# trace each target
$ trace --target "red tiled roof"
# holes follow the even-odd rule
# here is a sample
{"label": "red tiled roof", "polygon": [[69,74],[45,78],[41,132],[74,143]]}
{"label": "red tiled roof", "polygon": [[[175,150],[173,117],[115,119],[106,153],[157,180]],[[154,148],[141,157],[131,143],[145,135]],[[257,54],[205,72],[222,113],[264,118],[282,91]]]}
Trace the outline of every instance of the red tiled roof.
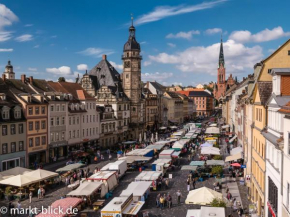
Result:
{"label": "red tiled roof", "polygon": [[278,111],[282,113],[285,113],[290,114],[290,100],[286,105],[282,106],[283,107],[279,110]]}
{"label": "red tiled roof", "polygon": [[189,92],[191,91],[176,91],[176,92],[184,95],[189,96]]}

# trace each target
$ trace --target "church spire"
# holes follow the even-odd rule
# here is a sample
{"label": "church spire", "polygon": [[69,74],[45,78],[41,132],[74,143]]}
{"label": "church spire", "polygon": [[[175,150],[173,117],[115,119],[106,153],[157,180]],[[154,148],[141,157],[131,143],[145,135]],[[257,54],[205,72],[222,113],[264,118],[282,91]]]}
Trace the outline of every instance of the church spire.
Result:
{"label": "church spire", "polygon": [[224,55],[223,48],[223,44],[222,35],[221,38],[220,48],[219,57],[219,69],[222,65],[224,67],[225,66]]}

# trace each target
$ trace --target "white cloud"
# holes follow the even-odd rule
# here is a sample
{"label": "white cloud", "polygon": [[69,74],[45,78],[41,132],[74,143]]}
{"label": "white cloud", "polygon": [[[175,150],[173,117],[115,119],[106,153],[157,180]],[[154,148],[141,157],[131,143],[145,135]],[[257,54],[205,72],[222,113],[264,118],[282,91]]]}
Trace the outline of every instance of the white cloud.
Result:
{"label": "white cloud", "polygon": [[173,75],[173,73],[169,73],[165,72],[162,73],[157,72],[153,73],[143,73],[141,74],[142,80],[146,82],[147,81],[154,81],[161,82],[166,80],[167,79],[172,77]]}
{"label": "white cloud", "polygon": [[28,70],[31,71],[36,72],[37,70],[37,68],[29,67]]}
{"label": "white cloud", "polygon": [[101,57],[102,55],[103,54],[109,55],[114,53],[114,51],[109,49],[97,48],[89,47],[91,48],[88,48],[82,51],[76,53],[78,53],[86,56]]}
{"label": "white cloud", "polygon": [[40,45],[36,45],[32,48],[39,48]]}
{"label": "white cloud", "polygon": [[8,8],[3,4],[0,4],[0,30],[1,30],[6,26],[11,26],[13,23],[18,21],[18,17]]}
{"label": "white cloud", "polygon": [[53,36],[50,37],[52,38],[57,38],[57,35],[53,35]]}
{"label": "white cloud", "polygon": [[109,61],[110,64],[115,68],[121,70],[123,70],[123,65],[122,64],[118,64],[112,61]]}
{"label": "white cloud", "polygon": [[34,25],[32,24],[28,24],[24,25],[24,27],[30,27]]}
{"label": "white cloud", "polygon": [[144,66],[148,66],[152,64],[152,62],[150,61],[146,61],[142,64],[144,64]]}
{"label": "white cloud", "polygon": [[142,42],[139,43],[141,44],[147,44],[147,42],[146,41],[142,41]]}
{"label": "white cloud", "polygon": [[88,69],[88,68],[87,64],[81,64],[77,65],[77,70],[79,70],[83,71]]}
{"label": "white cloud", "polygon": [[188,40],[192,38],[192,35],[199,35],[200,33],[200,31],[196,30],[191,30],[193,31],[185,32],[180,32],[176,34],[173,34],[171,33],[166,36],[166,38],[183,38]]}
{"label": "white cloud", "polygon": [[14,50],[11,48],[7,49],[1,48],[0,47],[0,52],[12,52]]}
{"label": "white cloud", "polygon": [[62,66],[58,68],[46,68],[46,72],[54,74],[61,76],[70,75],[72,74],[72,71],[70,67],[66,66]]}
{"label": "white cloud", "polygon": [[[155,56],[149,56],[150,61],[154,61],[159,63],[168,64],[172,64],[178,69],[183,72],[205,73],[213,75],[216,75],[217,70],[218,58],[220,45],[221,44],[217,43],[206,47],[202,46],[195,47],[191,47],[181,52],[177,52],[173,54],[164,53],[160,53]],[[238,43],[232,40],[227,40],[229,41],[224,42],[224,50],[226,67],[228,73],[235,73],[243,67],[244,70],[251,70],[255,64],[263,58],[263,54],[261,46],[247,47],[240,43]]]}
{"label": "white cloud", "polygon": [[25,34],[20,36],[14,39],[17,41],[20,42],[24,42],[33,40],[33,36],[29,34]]}
{"label": "white cloud", "polygon": [[204,34],[211,35],[219,33],[222,33],[222,29],[220,28],[211,28],[213,29],[208,29],[204,32],[206,33]]}
{"label": "white cloud", "polygon": [[167,43],[168,46],[172,47],[176,47],[176,44],[171,43]]}
{"label": "white cloud", "polygon": [[169,17],[193,12],[206,9],[212,8],[222,3],[228,1],[226,0],[218,0],[210,2],[205,2],[200,4],[194,5],[189,5],[169,6],[159,6],[157,7],[152,11],[146,14],[139,16],[134,22],[135,25],[139,25],[151,22],[153,22]]}
{"label": "white cloud", "polygon": [[3,42],[8,40],[12,38],[12,32],[2,31],[2,33],[0,29],[0,42]]}
{"label": "white cloud", "polygon": [[275,52],[275,49],[268,49],[268,52],[271,53]]}
{"label": "white cloud", "polygon": [[290,36],[290,32],[284,32],[283,28],[279,26],[278,27],[271,29],[273,30],[266,29],[259,32],[255,34],[253,34],[249,31],[248,30],[240,31],[236,31],[232,32],[229,38],[237,42],[243,43],[250,42],[264,42],[278,39],[278,38]]}

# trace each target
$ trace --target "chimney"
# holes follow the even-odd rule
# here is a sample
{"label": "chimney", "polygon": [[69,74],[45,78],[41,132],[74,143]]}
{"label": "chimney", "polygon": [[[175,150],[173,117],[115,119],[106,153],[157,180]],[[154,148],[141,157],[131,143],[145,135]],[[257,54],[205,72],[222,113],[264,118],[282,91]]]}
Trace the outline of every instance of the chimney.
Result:
{"label": "chimney", "polygon": [[147,88],[149,88],[149,82],[148,80],[146,84]]}
{"label": "chimney", "polygon": [[5,83],[6,79],[6,75],[4,74],[2,74],[2,79]]}
{"label": "chimney", "polygon": [[32,86],[33,82],[33,76],[30,76],[29,78],[29,82]]}
{"label": "chimney", "polygon": [[25,83],[26,81],[26,76],[27,75],[23,74],[22,73],[21,78],[22,83]]}
{"label": "chimney", "polygon": [[106,60],[107,59],[107,55],[103,54],[102,57],[103,60]]}

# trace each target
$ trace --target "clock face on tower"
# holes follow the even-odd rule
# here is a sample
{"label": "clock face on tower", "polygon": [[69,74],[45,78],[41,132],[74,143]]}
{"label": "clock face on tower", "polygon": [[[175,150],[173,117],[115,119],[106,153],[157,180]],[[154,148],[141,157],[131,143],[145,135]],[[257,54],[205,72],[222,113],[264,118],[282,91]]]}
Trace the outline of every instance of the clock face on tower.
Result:
{"label": "clock face on tower", "polygon": [[130,61],[125,61],[124,64],[124,68],[130,68]]}

